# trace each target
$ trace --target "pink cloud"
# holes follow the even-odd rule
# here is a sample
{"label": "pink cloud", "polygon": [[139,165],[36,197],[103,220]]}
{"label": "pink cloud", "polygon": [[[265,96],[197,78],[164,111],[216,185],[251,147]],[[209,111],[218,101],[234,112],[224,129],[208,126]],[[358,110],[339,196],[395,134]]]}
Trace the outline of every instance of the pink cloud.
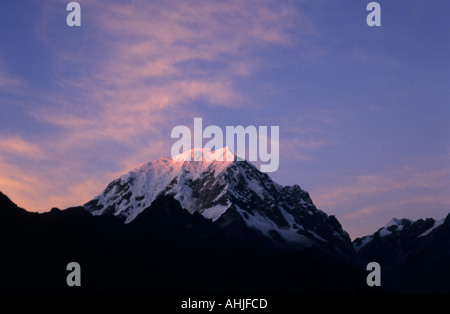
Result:
{"label": "pink cloud", "polygon": [[[353,230],[359,232],[358,236],[373,232],[394,217],[416,219],[430,217],[441,218],[447,214],[450,209],[450,198],[445,187],[450,186],[450,171],[446,169],[440,169],[433,171],[418,170],[424,168],[416,166],[406,166],[400,169],[391,169],[379,174],[372,174],[355,177],[351,182],[314,193],[315,204],[328,212],[336,214],[344,225],[351,225]],[[424,216],[424,211],[429,211],[428,215]],[[369,232],[366,226],[374,229]]]}
{"label": "pink cloud", "polygon": [[[168,111],[173,121],[191,111],[183,105],[198,100],[204,100],[212,106],[227,106],[236,107],[241,105],[241,99],[234,85],[234,77],[250,75],[255,66],[255,60],[245,48],[253,43],[287,45],[293,40],[286,34],[299,11],[284,5],[269,7],[262,4],[255,8],[254,4],[243,2],[227,2],[195,1],[189,2],[171,1],[156,5],[143,1],[136,5],[112,3],[105,7],[101,1],[91,1],[87,4],[91,10],[99,11],[94,22],[100,37],[115,38],[107,42],[108,52],[85,78],[72,82],[62,79],[62,84],[67,89],[78,89],[84,96],[79,99],[75,108],[73,100],[59,99],[52,110],[33,113],[39,120],[65,127],[69,138],[63,142],[70,144],[76,142],[81,145],[102,139],[109,139],[123,143],[130,143],[137,135],[158,131],[160,125],[166,124]],[[196,60],[224,62],[226,67],[219,73],[203,77],[193,70],[180,69],[180,63]],[[60,57],[64,60],[77,60],[84,56],[71,57],[69,52]],[[147,80],[158,78],[156,85]]]}
{"label": "pink cloud", "polygon": [[23,85],[23,82],[21,80],[5,76],[0,73],[0,88],[4,89],[5,88],[19,87],[19,86]]}
{"label": "pink cloud", "polygon": [[[429,189],[439,187],[450,183],[450,172],[447,168],[439,171],[425,172],[416,170],[409,167],[404,167],[406,168],[393,170],[382,174],[374,174],[358,176],[351,183],[337,187],[328,191],[324,191],[318,195],[318,202],[323,206],[334,206],[344,202],[348,202],[360,196],[370,194],[380,194],[395,191],[417,188],[425,188]],[[447,199],[450,204],[450,198]]]}
{"label": "pink cloud", "polygon": [[[0,189],[18,201],[21,206],[34,210],[47,210],[53,206],[64,207],[78,205],[99,193],[110,180],[143,162],[169,154],[167,127],[178,125],[180,120],[195,113],[197,101],[210,106],[235,107],[243,106],[243,102],[235,83],[239,77],[252,75],[260,66],[253,50],[272,45],[288,46],[300,39],[293,36],[293,30],[308,24],[308,19],[291,4],[275,2],[254,3],[245,1],[164,1],[156,3],[150,1],[118,2],[105,4],[104,1],[91,0],[83,3],[83,19],[89,19],[89,40],[98,44],[87,50],[61,46],[53,32],[51,19],[61,14],[53,3],[43,5],[43,20],[35,32],[54,55],[55,75],[60,87],[50,94],[40,95],[41,106],[28,110],[33,117],[59,131],[32,143],[18,137],[0,139],[7,149],[0,151]],[[72,78],[66,74],[67,64],[86,67],[81,77]],[[221,64],[221,71],[214,71],[202,66],[196,66],[196,62]],[[93,160],[115,165],[90,171]],[[31,159],[27,162],[9,157],[18,155]],[[5,79],[3,85],[15,83]]]}
{"label": "pink cloud", "polygon": [[[312,157],[308,154],[311,150],[319,148],[331,144],[327,141],[318,139],[311,139],[317,132],[316,130],[298,129],[291,129],[288,131],[291,137],[285,137],[281,140],[280,153],[283,159],[289,160],[308,161],[313,161]],[[301,137],[305,137],[305,133],[307,138],[311,138],[309,139],[302,139],[291,136],[296,134],[302,134]]]}
{"label": "pink cloud", "polygon": [[11,92],[17,90],[17,88],[25,86],[25,82],[21,79],[9,73],[7,64],[6,63],[3,59],[0,59],[0,90],[7,91]]}
{"label": "pink cloud", "polygon": [[375,64],[385,66],[394,66],[394,67],[399,65],[399,61],[395,60],[389,55],[384,51],[378,49],[374,50],[368,50],[365,48],[360,47],[352,48],[352,55],[355,60],[359,62],[364,63]]}
{"label": "pink cloud", "polygon": [[30,142],[17,135],[13,135],[11,136],[0,136],[0,145],[3,153],[13,157],[18,157],[30,159],[41,159],[45,157],[45,153],[38,144]]}
{"label": "pink cloud", "polygon": [[345,218],[350,219],[354,219],[363,217],[369,215],[373,213],[379,209],[379,206],[366,206],[356,211],[346,215],[344,215]]}

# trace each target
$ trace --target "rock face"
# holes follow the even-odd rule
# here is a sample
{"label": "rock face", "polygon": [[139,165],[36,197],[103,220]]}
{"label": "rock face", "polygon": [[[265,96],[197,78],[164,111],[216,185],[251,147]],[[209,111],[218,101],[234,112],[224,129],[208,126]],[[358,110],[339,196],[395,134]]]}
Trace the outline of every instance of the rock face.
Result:
{"label": "rock face", "polygon": [[203,161],[186,161],[187,157],[198,154],[198,148],[175,157],[162,158],[143,165],[111,182],[102,193],[83,206],[94,215],[111,214],[120,218],[127,223],[131,222],[159,196],[170,196],[179,201],[182,207],[192,214],[197,212],[234,236],[248,236],[250,232],[269,238],[274,245],[300,249],[312,246],[320,246],[344,254],[353,254],[353,249],[348,235],[334,216],[329,216],[315,207],[308,193],[297,186],[282,186],[276,183],[266,174],[261,172],[254,166],[246,161],[238,161],[227,147],[216,153],[222,156],[224,161],[211,160],[211,150],[200,150],[203,156]]}

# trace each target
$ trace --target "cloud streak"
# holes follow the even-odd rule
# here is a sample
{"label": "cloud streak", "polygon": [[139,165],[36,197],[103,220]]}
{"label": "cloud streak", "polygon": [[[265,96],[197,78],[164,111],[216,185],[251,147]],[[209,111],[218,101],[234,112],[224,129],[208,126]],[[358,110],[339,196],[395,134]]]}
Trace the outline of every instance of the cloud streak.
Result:
{"label": "cloud streak", "polygon": [[6,63],[3,59],[0,59],[0,91],[7,92],[17,91],[17,88],[25,86],[25,82],[22,80],[10,74]]}
{"label": "cloud streak", "polygon": [[12,136],[0,136],[0,146],[4,155],[8,155],[14,158],[24,158],[33,160],[45,158],[45,153],[38,144],[33,143],[28,141],[17,135]]}
{"label": "cloud streak", "polygon": [[[289,47],[299,40],[292,35],[302,20],[308,30],[313,30],[307,17],[290,4],[269,1],[257,3],[242,1],[135,1],[131,4],[112,0],[107,6],[103,1],[91,0],[83,2],[83,21],[80,30],[66,30],[55,27],[61,0],[44,5],[44,17],[35,33],[51,55],[52,74],[50,83],[54,85],[42,94],[39,89],[32,90],[36,97],[31,97],[36,106],[29,106],[27,114],[56,131],[31,143],[18,135],[0,138],[5,148],[0,154],[1,179],[0,188],[23,206],[33,210],[46,210],[53,206],[72,206],[88,200],[101,191],[109,180],[145,161],[169,154],[170,129],[184,119],[197,113],[200,104],[210,107],[237,108],[245,104],[236,84],[241,77],[251,77],[263,64],[256,54],[268,48],[279,46]],[[0,70],[0,86],[15,85],[20,81],[2,79]],[[55,35],[61,31],[65,39]],[[25,159],[8,158],[14,155]]]}
{"label": "cloud streak", "polygon": [[[431,171],[426,171],[419,167],[406,166],[400,169],[390,169],[381,173],[356,176],[348,183],[338,186],[320,190],[314,193],[314,199],[317,206],[331,213],[336,214],[345,227],[348,225],[352,227],[354,233],[352,237],[361,236],[377,230],[367,230],[367,224],[376,229],[387,223],[391,217],[416,219],[430,217],[441,218],[447,214],[450,208],[450,198],[448,194],[448,186],[450,186],[450,171],[446,168],[438,169]],[[383,219],[379,217],[390,217]]]}
{"label": "cloud streak", "polygon": [[[350,201],[356,197],[368,194],[381,194],[387,192],[392,192],[410,189],[430,189],[442,186],[444,184],[450,184],[450,171],[447,169],[443,169],[429,173],[420,172],[409,167],[382,174],[374,174],[357,176],[352,183],[332,189],[331,191],[325,192],[320,196],[320,202],[325,206],[331,206],[339,202]],[[448,200],[450,204],[450,197]]]}
{"label": "cloud streak", "polygon": [[[254,46],[261,47],[269,45],[289,45],[293,39],[287,34],[297,11],[282,5],[254,5],[248,2],[193,1],[189,2],[171,1],[156,4],[142,1],[137,6],[115,2],[106,6],[98,1],[89,1],[88,6],[98,12],[95,21],[98,32],[93,39],[105,43],[101,48],[109,52],[96,66],[94,71],[73,82],[62,79],[62,85],[77,89],[82,96],[77,102],[77,110],[69,110],[76,104],[69,102],[62,107],[60,102],[50,111],[39,112],[35,115],[42,121],[64,127],[84,141],[108,138],[123,143],[133,141],[133,136],[153,131],[166,123],[167,110],[180,118],[193,110],[185,106],[202,100],[211,106],[238,107],[241,101],[239,93],[235,89],[234,80],[242,75],[249,75],[257,62],[251,55]],[[69,60],[83,59],[79,55],[71,57],[65,53],[60,59]],[[80,104],[85,109],[80,116]],[[101,38],[111,38],[107,42]]]}

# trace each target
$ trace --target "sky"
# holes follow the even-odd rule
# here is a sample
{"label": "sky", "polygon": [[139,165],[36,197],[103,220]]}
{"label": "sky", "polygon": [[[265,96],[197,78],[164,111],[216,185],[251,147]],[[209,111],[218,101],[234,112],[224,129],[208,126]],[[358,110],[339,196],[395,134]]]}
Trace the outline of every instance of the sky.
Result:
{"label": "sky", "polygon": [[297,184],[310,193],[316,206],[330,215],[335,215],[352,238],[372,233],[395,217],[415,219],[430,217],[441,219],[450,212],[450,34],[450,1],[378,1],[381,8],[381,27],[369,27],[366,22],[368,1],[274,0],[213,1],[209,0],[120,1],[81,0],[81,27],[66,25],[68,1],[2,0],[0,5],[0,190],[21,207],[40,212],[84,204],[102,191],[109,182],[145,162],[169,155],[174,141],[169,135],[176,125],[193,126],[194,117],[202,117],[204,126],[280,126],[280,166],[270,176],[281,185]]}

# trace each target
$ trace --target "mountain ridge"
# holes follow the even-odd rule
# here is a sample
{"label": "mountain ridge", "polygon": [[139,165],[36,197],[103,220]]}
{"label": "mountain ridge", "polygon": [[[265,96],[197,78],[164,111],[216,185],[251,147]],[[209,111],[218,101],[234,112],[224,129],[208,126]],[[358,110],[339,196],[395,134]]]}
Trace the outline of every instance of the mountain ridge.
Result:
{"label": "mountain ridge", "polygon": [[[199,149],[193,149],[189,152],[173,157],[164,157],[142,165],[110,183],[102,193],[83,206],[94,215],[101,215],[107,213],[120,217],[126,224],[131,222],[160,195],[171,195],[192,215],[195,211],[230,232],[240,233],[244,227],[256,230],[272,240],[285,246],[303,248],[315,245],[321,246],[331,244],[345,254],[353,254],[353,248],[348,234],[334,216],[330,216],[315,207],[308,193],[297,186],[282,186],[273,181],[266,173],[262,173],[252,164],[244,160],[237,160],[236,156],[230,159],[231,151],[226,147],[214,153],[220,156],[226,156],[231,161],[218,161],[213,159],[210,150],[202,150],[203,161],[192,161]],[[190,156],[191,162],[185,159]]]}
{"label": "mountain ridge", "polygon": [[377,261],[383,268],[389,279],[391,287],[396,290],[418,293],[450,293],[448,282],[450,278],[450,236],[450,212],[445,218],[437,220],[432,218],[414,220],[393,218],[389,223],[372,234],[354,240],[353,245],[358,256],[364,261]]}
{"label": "mountain ridge", "polygon": [[[414,241],[401,245],[402,241],[384,241],[379,251],[358,250],[355,257],[360,263],[355,263],[321,246],[310,246],[299,251],[282,249],[265,241],[263,237],[247,228],[240,229],[251,233],[242,234],[242,238],[230,237],[225,229],[196,212],[190,214],[170,195],[160,196],[134,220],[128,224],[116,216],[109,214],[93,216],[81,206],[60,210],[55,208],[45,213],[32,213],[20,208],[4,195],[0,193],[0,234],[3,241],[1,245],[3,257],[0,261],[1,292],[71,292],[66,285],[64,268],[67,263],[74,260],[83,264],[84,292],[211,293],[317,293],[321,292],[360,293],[449,293],[450,235],[450,213],[441,224],[414,229],[416,237]],[[382,288],[375,290],[365,284],[365,264],[370,261],[380,262],[382,269]],[[393,219],[388,227],[404,223],[414,225],[410,220]],[[399,235],[397,231],[380,238],[385,240]],[[408,231],[408,227],[398,228],[400,233]]]}
{"label": "mountain ridge", "polygon": [[[395,218],[375,233],[350,242],[350,238],[337,219],[316,208],[308,193],[297,186],[281,186],[248,162],[235,159],[223,162],[214,160],[190,161],[166,157],[143,165],[111,182],[101,194],[85,205],[61,210],[56,208],[41,214],[28,212],[18,206],[0,191],[0,231],[2,258],[0,262],[0,291],[11,292],[68,292],[63,269],[71,260],[83,264],[83,292],[212,293],[344,293],[383,293],[387,292],[414,293],[449,293],[450,268],[450,214],[443,220],[421,219],[416,221]],[[377,261],[382,267],[382,287],[369,288],[366,283],[366,264]],[[190,151],[192,159],[196,151]],[[222,156],[230,152],[222,151]]]}
{"label": "mountain ridge", "polygon": [[[198,213],[190,214],[172,196],[161,196],[131,223],[125,224],[117,217],[109,214],[94,216],[80,206],[63,210],[54,209],[49,212],[39,214],[21,211],[11,201],[0,208],[0,215],[7,211],[15,215],[20,228],[0,228],[1,243],[2,255],[0,262],[0,292],[79,293],[99,292],[104,293],[208,293],[319,293],[370,291],[365,284],[365,275],[363,271],[344,259],[315,247],[306,248],[301,251],[282,250],[278,247],[250,238],[244,241],[228,236],[224,230]],[[74,260],[82,266],[82,286],[72,290],[66,283],[66,265]]]}

